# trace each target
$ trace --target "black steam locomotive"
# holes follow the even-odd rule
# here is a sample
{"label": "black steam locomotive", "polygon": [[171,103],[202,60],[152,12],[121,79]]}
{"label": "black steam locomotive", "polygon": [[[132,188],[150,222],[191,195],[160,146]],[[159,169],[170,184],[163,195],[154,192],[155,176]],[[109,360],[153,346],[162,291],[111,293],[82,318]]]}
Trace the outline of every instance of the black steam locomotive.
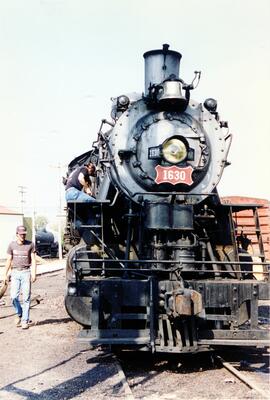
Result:
{"label": "black steam locomotive", "polygon": [[37,255],[43,258],[56,258],[58,254],[58,242],[56,241],[54,236],[52,232],[47,231],[46,228],[41,228],[43,229],[38,229],[35,234],[35,242]]}
{"label": "black steam locomotive", "polygon": [[[104,119],[91,150],[73,160],[69,166],[68,174],[75,168],[90,161],[96,165],[96,175],[93,179],[96,201],[89,203],[69,202],[67,206],[67,225],[64,244],[69,250],[67,265],[67,287],[65,303],[68,314],[83,327],[78,339],[94,344],[105,344],[161,352],[195,352],[219,345],[266,345],[268,338],[266,330],[261,329],[258,320],[258,302],[269,298],[269,275],[262,244],[257,205],[222,204],[216,189],[224,169],[228,165],[227,158],[232,138],[226,122],[220,120],[216,100],[209,98],[202,103],[192,100],[190,94],[200,81],[200,72],[196,71],[193,81],[189,84],[179,77],[180,53],[170,50],[167,44],[162,49],[145,52],[145,94],[125,94],[113,99],[110,122]],[[237,236],[237,222],[233,214],[242,209],[252,209],[255,221],[260,250],[256,263],[261,267],[261,280],[255,280],[253,273],[254,261],[247,251],[245,238]]]}

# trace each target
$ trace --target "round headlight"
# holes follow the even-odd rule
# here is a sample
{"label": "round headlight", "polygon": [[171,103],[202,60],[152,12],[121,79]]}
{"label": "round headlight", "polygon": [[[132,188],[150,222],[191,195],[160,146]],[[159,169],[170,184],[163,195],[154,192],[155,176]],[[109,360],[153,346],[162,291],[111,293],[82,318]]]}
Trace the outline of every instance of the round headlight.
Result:
{"label": "round headlight", "polygon": [[186,145],[181,139],[177,138],[171,138],[164,142],[162,146],[162,151],[164,159],[170,163],[176,164],[184,160],[187,156],[187,149]]}

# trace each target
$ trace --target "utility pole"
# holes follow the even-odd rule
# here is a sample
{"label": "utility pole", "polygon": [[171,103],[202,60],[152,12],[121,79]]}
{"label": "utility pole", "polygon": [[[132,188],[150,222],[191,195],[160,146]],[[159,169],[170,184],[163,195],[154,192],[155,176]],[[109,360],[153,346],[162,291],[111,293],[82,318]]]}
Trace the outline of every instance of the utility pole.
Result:
{"label": "utility pole", "polygon": [[62,167],[66,166],[59,163],[56,165],[50,165],[51,169],[52,168],[58,169],[58,181],[59,201],[59,212],[61,215],[62,207],[62,194],[61,196],[62,190],[62,175],[61,177]]}
{"label": "utility pole", "polygon": [[36,215],[35,209],[33,209],[32,220],[32,242],[35,243],[36,239],[35,223],[35,219]]}
{"label": "utility pole", "polygon": [[26,186],[23,186],[21,185],[17,187],[20,189],[19,192],[21,195],[21,210],[22,214],[24,214],[24,210],[23,203],[25,203],[24,196],[24,195],[26,192]]}
{"label": "utility pole", "polygon": [[62,167],[65,165],[61,165],[59,162],[58,165],[51,165],[50,167],[58,169],[59,190],[59,206],[58,225],[58,251],[59,259],[61,259],[63,258],[62,251],[62,232],[61,221],[62,213],[62,198],[61,194],[62,188],[62,179],[61,175]]}

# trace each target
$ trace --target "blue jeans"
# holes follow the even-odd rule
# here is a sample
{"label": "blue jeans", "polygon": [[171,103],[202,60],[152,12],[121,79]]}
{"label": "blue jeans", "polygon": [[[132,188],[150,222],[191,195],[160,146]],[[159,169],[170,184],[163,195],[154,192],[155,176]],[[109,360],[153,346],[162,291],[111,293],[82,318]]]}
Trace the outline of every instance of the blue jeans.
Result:
{"label": "blue jeans", "polygon": [[[31,291],[31,273],[30,269],[22,271],[17,270],[13,268],[11,275],[11,286],[10,293],[11,299],[17,315],[21,317],[23,322],[28,322],[29,320],[30,303]],[[19,300],[20,290],[22,291],[23,302],[22,307]]]}
{"label": "blue jeans", "polygon": [[89,202],[95,201],[95,198],[92,197],[82,191],[79,190],[73,187],[70,188],[65,191],[65,197],[67,202],[72,201]]}

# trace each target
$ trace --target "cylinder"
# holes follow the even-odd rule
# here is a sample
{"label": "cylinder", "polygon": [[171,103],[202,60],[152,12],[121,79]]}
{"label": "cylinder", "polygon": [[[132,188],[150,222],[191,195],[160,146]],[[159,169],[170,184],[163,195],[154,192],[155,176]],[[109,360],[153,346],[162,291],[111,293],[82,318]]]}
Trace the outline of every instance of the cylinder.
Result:
{"label": "cylinder", "polygon": [[145,61],[145,94],[147,95],[150,85],[156,85],[161,83],[172,75],[174,75],[177,80],[179,77],[179,70],[180,62],[182,55],[175,51],[169,50],[169,45],[164,44],[162,49],[156,50],[152,50],[147,52],[143,54]]}
{"label": "cylinder", "polygon": [[193,231],[193,211],[192,206],[157,202],[158,203],[151,202],[147,202],[145,205],[146,216],[145,221],[145,226],[147,229],[162,230],[170,230]]}

